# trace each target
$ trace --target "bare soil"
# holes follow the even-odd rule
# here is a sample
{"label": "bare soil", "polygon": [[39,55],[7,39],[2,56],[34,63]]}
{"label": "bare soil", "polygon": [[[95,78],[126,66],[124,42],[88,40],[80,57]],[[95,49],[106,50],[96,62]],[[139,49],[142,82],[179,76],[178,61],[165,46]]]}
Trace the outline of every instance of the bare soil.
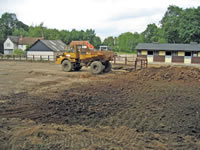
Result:
{"label": "bare soil", "polygon": [[111,73],[99,75],[92,75],[86,67],[81,72],[62,72],[59,65],[43,63],[10,62],[0,61],[0,149],[44,149],[75,149],[73,150],[85,149],[97,150],[118,149],[200,149],[200,68],[177,66],[150,66],[149,68],[130,72],[122,70],[113,70]]}

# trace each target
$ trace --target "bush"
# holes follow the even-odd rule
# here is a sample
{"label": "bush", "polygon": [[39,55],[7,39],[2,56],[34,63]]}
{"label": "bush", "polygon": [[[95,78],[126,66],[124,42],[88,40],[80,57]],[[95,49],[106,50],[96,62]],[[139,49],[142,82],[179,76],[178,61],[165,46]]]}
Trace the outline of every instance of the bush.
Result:
{"label": "bush", "polygon": [[25,55],[27,53],[21,49],[14,49],[13,53],[11,54],[16,55]]}

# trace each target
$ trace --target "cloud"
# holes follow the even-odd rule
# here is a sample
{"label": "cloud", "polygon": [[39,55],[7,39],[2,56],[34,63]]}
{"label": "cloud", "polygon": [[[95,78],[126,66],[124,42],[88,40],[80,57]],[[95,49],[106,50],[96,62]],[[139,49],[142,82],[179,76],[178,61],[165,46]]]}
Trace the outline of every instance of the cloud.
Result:
{"label": "cloud", "polygon": [[109,19],[112,21],[121,21],[129,19],[133,19],[133,18],[135,19],[145,17],[149,17],[159,14],[163,14],[163,10],[159,8],[153,8],[151,9],[143,9],[135,11],[126,12],[118,15],[111,18]]}
{"label": "cloud", "polygon": [[200,0],[170,0],[166,1],[154,0],[149,1],[145,0],[92,0],[27,0],[5,0],[7,1],[0,0],[0,15],[5,12],[16,13],[19,20],[29,25],[39,25],[42,21],[47,28],[53,28],[69,30],[75,29],[80,30],[93,29],[97,32],[95,33],[102,38],[109,36],[117,36],[124,32],[141,32],[145,30],[146,26],[150,23],[154,23],[159,24],[159,22],[162,18],[169,5],[176,5],[183,8],[190,7],[195,7],[200,5]]}

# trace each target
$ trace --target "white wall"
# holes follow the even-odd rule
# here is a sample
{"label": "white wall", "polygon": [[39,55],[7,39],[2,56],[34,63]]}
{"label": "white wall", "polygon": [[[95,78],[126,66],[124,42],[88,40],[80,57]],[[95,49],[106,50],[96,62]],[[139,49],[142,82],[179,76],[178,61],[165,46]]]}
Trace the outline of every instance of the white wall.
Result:
{"label": "white wall", "polygon": [[13,49],[17,46],[8,38],[7,39],[4,43],[4,49]]}
{"label": "white wall", "polygon": [[13,50],[17,48],[17,45],[12,42],[8,37],[4,43],[4,54],[11,54]]}
{"label": "white wall", "polygon": [[4,55],[8,55],[12,54],[13,50],[9,49],[11,50],[8,50],[4,49]]}
{"label": "white wall", "polygon": [[18,45],[18,48],[24,50],[25,50],[27,45]]}
{"label": "white wall", "polygon": [[28,59],[33,59],[33,55],[35,60],[40,60],[41,59],[40,55],[41,57],[42,55],[42,60],[48,60],[48,55],[49,57],[49,58],[52,62],[53,60],[54,62],[55,58],[54,52],[48,51],[27,51],[27,55]]}

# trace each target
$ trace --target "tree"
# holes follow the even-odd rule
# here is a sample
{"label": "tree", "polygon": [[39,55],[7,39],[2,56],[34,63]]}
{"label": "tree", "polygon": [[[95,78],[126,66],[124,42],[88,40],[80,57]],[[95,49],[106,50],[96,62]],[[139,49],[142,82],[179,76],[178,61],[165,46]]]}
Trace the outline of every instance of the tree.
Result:
{"label": "tree", "polygon": [[103,45],[110,46],[113,48],[115,44],[115,42],[114,37],[110,36],[106,38],[105,38],[103,42]]}
{"label": "tree", "polygon": [[180,18],[179,31],[180,38],[184,40],[182,41],[185,43],[196,42],[200,42],[200,7],[196,8],[198,9],[192,8],[186,9],[182,14]]}
{"label": "tree", "polygon": [[91,44],[93,44],[93,45],[97,50],[101,44],[101,40],[100,37],[96,36],[94,37],[93,38]]}
{"label": "tree", "polygon": [[155,42],[164,43],[168,41],[166,40],[164,34],[165,36],[165,34],[164,30],[156,26],[156,24],[149,24],[144,32],[142,33],[143,39],[144,42],[149,43]]}
{"label": "tree", "polygon": [[7,36],[8,35],[12,35],[12,33],[16,27],[17,19],[16,14],[10,13],[5,13],[1,16],[0,21],[0,33],[1,37],[0,37],[1,39],[5,39]]}
{"label": "tree", "polygon": [[169,6],[168,9],[165,14],[161,21],[162,27],[163,31],[164,30],[166,38],[169,43],[180,43],[182,42],[182,38],[181,40],[179,33],[180,17],[183,11],[183,9],[176,6]]}
{"label": "tree", "polygon": [[12,35],[14,31],[14,30],[19,29],[17,30],[23,29],[24,31],[28,31],[28,26],[23,23],[24,22],[18,21],[16,14],[12,13],[5,13],[1,16],[0,21],[0,37],[1,41],[3,38],[3,40],[7,38],[8,35]]}
{"label": "tree", "polygon": [[133,52],[134,48],[134,37],[133,33],[129,32],[128,32],[121,34],[118,38],[119,42],[118,40],[119,44],[119,51],[122,52]]}
{"label": "tree", "polygon": [[26,51],[24,51],[21,49],[14,49],[13,53],[11,54],[16,55],[25,55],[26,53]]}

